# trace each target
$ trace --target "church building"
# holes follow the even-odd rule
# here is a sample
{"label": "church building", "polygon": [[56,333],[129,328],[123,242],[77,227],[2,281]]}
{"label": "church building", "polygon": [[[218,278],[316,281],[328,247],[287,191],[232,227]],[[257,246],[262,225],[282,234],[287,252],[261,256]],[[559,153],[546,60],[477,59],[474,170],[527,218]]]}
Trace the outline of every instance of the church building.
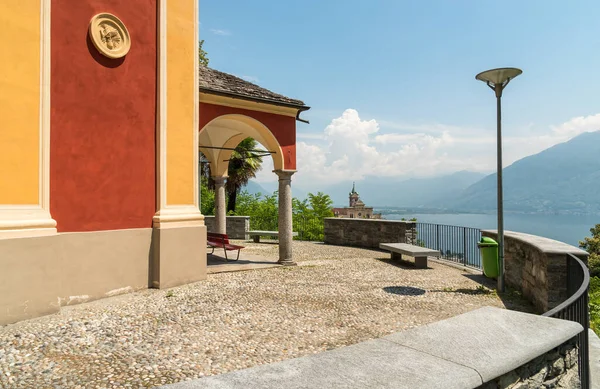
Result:
{"label": "church building", "polygon": [[381,214],[377,214],[373,213],[373,207],[367,207],[364,203],[360,198],[359,194],[355,191],[355,183],[353,183],[352,191],[349,194],[349,207],[337,208],[333,208],[333,212],[335,217],[344,218],[353,218],[376,219],[381,219]]}

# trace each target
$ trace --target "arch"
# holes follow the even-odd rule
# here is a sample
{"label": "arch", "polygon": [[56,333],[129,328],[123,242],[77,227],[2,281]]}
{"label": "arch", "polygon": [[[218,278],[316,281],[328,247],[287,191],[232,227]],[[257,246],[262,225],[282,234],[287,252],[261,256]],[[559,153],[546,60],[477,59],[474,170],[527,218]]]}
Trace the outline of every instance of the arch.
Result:
{"label": "arch", "polygon": [[233,150],[204,148],[201,146],[207,146],[225,148],[234,148],[245,138],[250,137],[254,139],[268,150],[274,152],[271,155],[275,170],[280,170],[284,169],[284,156],[280,145],[277,139],[270,129],[263,123],[249,116],[241,114],[225,114],[217,117],[208,122],[204,127],[200,129],[199,138],[199,148],[207,158],[211,167],[211,171],[214,176],[226,176],[229,162],[227,161],[231,156]]}

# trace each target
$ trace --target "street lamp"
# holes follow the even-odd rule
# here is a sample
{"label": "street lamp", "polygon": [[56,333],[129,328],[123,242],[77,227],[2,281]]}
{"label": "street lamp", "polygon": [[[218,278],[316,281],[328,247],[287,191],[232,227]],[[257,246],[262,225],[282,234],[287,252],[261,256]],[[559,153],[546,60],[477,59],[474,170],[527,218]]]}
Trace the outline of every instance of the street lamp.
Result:
{"label": "street lamp", "polygon": [[502,154],[501,131],[501,101],[502,93],[504,89],[512,79],[522,74],[522,70],[515,68],[498,68],[482,72],[476,75],[476,79],[485,82],[495,93],[497,100],[497,206],[498,228],[498,234],[499,244],[498,249],[499,261],[498,292],[504,292],[505,288],[504,281],[504,236],[503,213],[503,199],[502,176]]}

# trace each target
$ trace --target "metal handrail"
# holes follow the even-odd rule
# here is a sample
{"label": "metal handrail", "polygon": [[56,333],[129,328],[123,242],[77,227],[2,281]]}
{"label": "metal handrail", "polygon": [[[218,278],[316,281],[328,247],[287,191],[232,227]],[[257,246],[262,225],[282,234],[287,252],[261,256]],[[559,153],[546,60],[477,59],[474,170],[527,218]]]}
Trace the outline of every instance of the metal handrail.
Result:
{"label": "metal handrail", "polygon": [[[586,265],[577,257],[572,254],[568,253],[566,254],[576,261],[582,269],[584,278],[582,283],[576,292],[565,301],[549,311],[542,314],[542,316],[553,317],[557,316],[561,311],[565,310],[579,299],[582,295],[588,291],[589,285],[590,280],[589,271]],[[587,324],[589,325],[589,320]]]}
{"label": "metal handrail", "polygon": [[589,319],[588,293],[590,277],[588,268],[585,263],[575,256],[567,252],[567,263],[568,271],[567,290],[572,284],[574,275],[570,263],[574,260],[578,266],[580,273],[577,278],[583,278],[576,292],[556,307],[545,313],[541,316],[552,317],[577,322],[583,326],[583,331],[576,336],[578,349],[578,370],[582,389],[589,389],[591,385],[589,367],[589,341],[588,337]]}

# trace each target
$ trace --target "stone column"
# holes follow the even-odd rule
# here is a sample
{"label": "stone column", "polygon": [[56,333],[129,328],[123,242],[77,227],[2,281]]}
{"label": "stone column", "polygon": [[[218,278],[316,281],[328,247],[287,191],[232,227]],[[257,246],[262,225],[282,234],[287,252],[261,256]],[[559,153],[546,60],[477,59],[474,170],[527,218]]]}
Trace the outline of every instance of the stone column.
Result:
{"label": "stone column", "polygon": [[225,189],[225,183],[226,177],[219,176],[215,177],[212,177],[215,183],[215,233],[226,234],[226,212]]}
{"label": "stone column", "polygon": [[292,260],[292,244],[293,238],[292,233],[293,229],[292,222],[292,204],[291,181],[291,177],[296,171],[284,170],[275,170],[274,172],[278,175],[279,179],[278,206],[278,212],[279,218],[278,222],[279,238],[279,259],[278,263],[285,265],[292,266],[297,264]]}

